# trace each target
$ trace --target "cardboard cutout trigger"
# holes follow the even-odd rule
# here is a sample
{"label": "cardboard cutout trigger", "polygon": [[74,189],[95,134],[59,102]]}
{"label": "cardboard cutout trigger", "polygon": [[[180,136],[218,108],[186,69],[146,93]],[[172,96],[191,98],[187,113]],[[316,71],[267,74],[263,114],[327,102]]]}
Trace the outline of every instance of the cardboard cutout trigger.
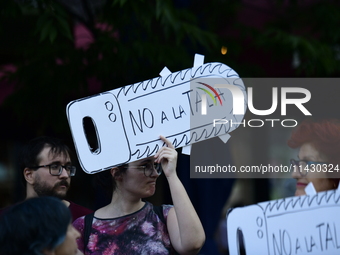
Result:
{"label": "cardboard cutout trigger", "polygon": [[159,74],[161,77],[166,77],[170,75],[171,73],[171,71],[166,67],[165,66]]}
{"label": "cardboard cutout trigger", "polygon": [[191,150],[192,146],[190,145],[186,146],[185,145],[182,149],[182,154],[189,155],[191,154]]}
{"label": "cardboard cutout trigger", "polygon": [[231,136],[228,134],[223,135],[219,136],[220,139],[225,143],[227,143]]}
{"label": "cardboard cutout trigger", "polygon": [[204,55],[196,54],[195,53],[194,62],[193,66],[195,67],[200,66],[204,64]]}
{"label": "cardboard cutout trigger", "polygon": [[318,192],[315,190],[315,188],[312,182],[309,182],[307,186],[305,187],[305,191],[307,195],[314,195]]}

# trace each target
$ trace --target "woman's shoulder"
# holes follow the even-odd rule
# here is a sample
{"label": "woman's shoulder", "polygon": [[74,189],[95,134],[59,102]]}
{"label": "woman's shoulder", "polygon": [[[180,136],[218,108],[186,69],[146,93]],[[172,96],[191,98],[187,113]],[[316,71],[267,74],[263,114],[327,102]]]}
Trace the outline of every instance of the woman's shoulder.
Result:
{"label": "woman's shoulder", "polygon": [[152,208],[153,207],[162,207],[164,209],[169,209],[175,206],[169,204],[165,204],[157,205],[150,203],[152,202],[145,201],[146,205],[147,206]]}
{"label": "woman's shoulder", "polygon": [[169,210],[175,206],[168,204],[162,204],[163,211],[164,210]]}
{"label": "woman's shoulder", "polygon": [[72,225],[79,231],[83,231],[82,230],[84,227],[85,216],[82,216],[73,221]]}
{"label": "woman's shoulder", "polygon": [[171,208],[173,208],[173,205],[166,204],[158,205],[154,205],[148,202],[146,202],[147,204],[148,210],[157,215],[161,222],[165,223],[168,215]]}
{"label": "woman's shoulder", "polygon": [[175,207],[172,205],[167,204],[163,204],[162,206],[163,210],[163,214],[166,219],[168,215],[170,210]]}

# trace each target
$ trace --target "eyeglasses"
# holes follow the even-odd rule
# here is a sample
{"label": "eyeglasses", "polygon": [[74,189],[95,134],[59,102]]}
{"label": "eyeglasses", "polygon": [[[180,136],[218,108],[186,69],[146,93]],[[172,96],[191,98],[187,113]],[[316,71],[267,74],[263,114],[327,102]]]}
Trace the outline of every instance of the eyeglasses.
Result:
{"label": "eyeglasses", "polygon": [[52,164],[48,165],[44,165],[31,167],[28,168],[34,169],[36,170],[36,169],[44,167],[48,167],[49,169],[49,173],[53,176],[60,176],[63,170],[63,168],[65,169],[69,176],[75,176],[76,171],[76,167],[71,165],[66,165],[64,166],[60,164]]}
{"label": "eyeglasses", "polygon": [[155,169],[157,173],[159,175],[161,175],[162,171],[162,168],[160,163],[153,163],[149,162],[144,165],[140,166],[127,166],[124,168],[132,168],[143,169],[144,171],[144,175],[147,177],[151,177],[151,176],[153,173]]}
{"label": "eyeglasses", "polygon": [[[296,166],[301,176],[306,176],[310,170],[310,172],[316,172],[314,171],[321,172],[321,168],[316,167],[316,165],[320,165],[325,164],[327,165],[329,163],[323,162],[319,162],[303,160],[297,160],[291,159],[290,161],[291,165]],[[317,169],[317,170],[314,169],[318,168]]]}

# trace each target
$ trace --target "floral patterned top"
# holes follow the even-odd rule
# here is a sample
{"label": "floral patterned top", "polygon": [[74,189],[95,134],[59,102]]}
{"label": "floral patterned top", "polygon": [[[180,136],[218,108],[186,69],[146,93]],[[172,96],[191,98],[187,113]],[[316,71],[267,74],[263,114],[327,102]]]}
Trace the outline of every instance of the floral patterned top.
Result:
{"label": "floral patterned top", "polygon": [[[93,218],[92,228],[88,243],[84,253],[86,255],[138,255],[157,255],[161,255],[176,254],[171,244],[166,224],[163,223],[153,209],[153,205],[149,202],[145,202],[145,205],[139,210],[134,213],[117,218],[105,219]],[[74,221],[73,226],[83,235],[77,240],[79,250],[84,251],[84,242],[83,238],[84,228],[84,216]],[[169,210],[174,206],[168,205],[163,205],[163,214],[166,221]]]}

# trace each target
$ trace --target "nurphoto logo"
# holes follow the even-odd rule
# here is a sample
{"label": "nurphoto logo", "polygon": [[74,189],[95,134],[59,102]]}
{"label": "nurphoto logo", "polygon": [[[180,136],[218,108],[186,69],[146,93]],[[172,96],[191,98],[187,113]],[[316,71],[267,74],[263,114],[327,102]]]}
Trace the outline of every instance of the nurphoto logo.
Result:
{"label": "nurphoto logo", "polygon": [[[274,113],[278,109],[279,103],[281,116],[287,116],[287,105],[293,105],[299,109],[305,116],[310,116],[312,115],[304,105],[311,100],[311,94],[308,89],[299,87],[280,87],[280,96],[278,95],[279,87],[272,87],[271,100],[271,106],[267,109],[256,109],[254,105],[253,96],[253,87],[248,87],[246,92],[242,87],[229,84],[221,84],[209,85],[208,83],[200,82],[196,82],[202,86],[195,87],[205,93],[200,94],[201,100],[201,115],[209,115],[209,111],[208,108],[212,106],[221,106],[224,104],[230,104],[231,111],[233,115],[244,115],[247,107],[252,114],[259,116],[267,116]],[[263,119],[254,119],[239,121],[238,122],[232,119],[221,118],[213,119],[213,126],[229,124],[230,125],[241,125],[246,126],[246,124],[251,127],[262,127],[265,122],[271,123],[272,128],[275,122],[280,122],[283,127],[294,127],[298,124],[296,120],[292,119],[269,119],[271,118]],[[232,100],[222,102],[224,98],[220,96],[226,93],[232,94],[231,95]],[[208,105],[208,99],[214,103],[212,104]],[[290,94],[295,94],[295,98],[291,98]],[[263,100],[269,100],[269,98],[263,98]]]}

